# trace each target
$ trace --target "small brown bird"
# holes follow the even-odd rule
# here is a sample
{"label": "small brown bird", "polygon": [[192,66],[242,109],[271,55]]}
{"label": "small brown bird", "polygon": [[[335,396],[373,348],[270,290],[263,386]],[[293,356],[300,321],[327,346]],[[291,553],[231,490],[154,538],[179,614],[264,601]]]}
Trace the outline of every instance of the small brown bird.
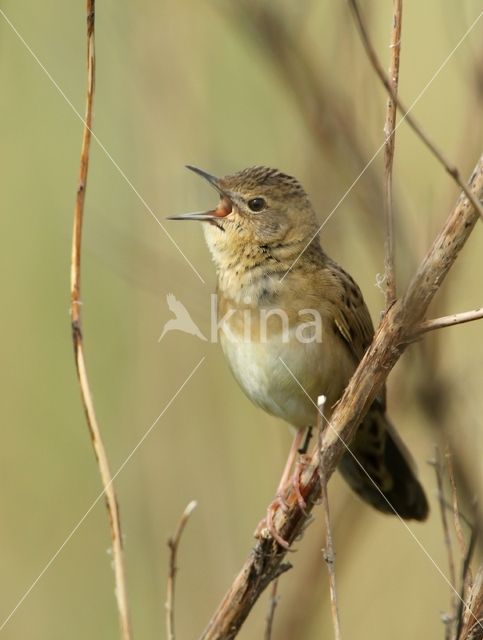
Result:
{"label": "small brown bird", "polygon": [[[317,423],[317,397],[326,395],[325,415],[328,419],[373,337],[373,324],[359,288],[351,276],[325,254],[320,244],[317,218],[307,195],[297,180],[277,170],[258,166],[219,179],[199,169],[187,167],[202,176],[219,192],[219,205],[211,211],[184,214],[171,219],[202,220],[206,240],[216,266],[220,342],[233,374],[248,397],[265,411],[284,420],[297,430],[290,460],[294,460],[305,430]],[[409,454],[386,416],[385,390],[373,403],[350,445],[339,466],[342,475],[354,491],[364,500],[382,512],[399,514],[402,518],[424,520],[428,513],[428,504],[423,490],[415,475]],[[288,466],[279,490],[280,497],[289,478]]]}

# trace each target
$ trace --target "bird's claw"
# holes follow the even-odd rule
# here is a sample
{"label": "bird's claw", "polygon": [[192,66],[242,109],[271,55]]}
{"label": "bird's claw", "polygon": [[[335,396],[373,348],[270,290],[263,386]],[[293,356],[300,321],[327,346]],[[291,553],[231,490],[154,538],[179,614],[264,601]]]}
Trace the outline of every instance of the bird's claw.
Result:
{"label": "bird's claw", "polygon": [[310,461],[309,457],[305,455],[301,455],[297,461],[292,479],[292,484],[297,500],[298,505],[300,509],[305,516],[309,515],[307,511],[307,503],[302,493],[301,488],[301,476],[307,466],[309,466]]}
{"label": "bird's claw", "polygon": [[284,539],[278,532],[275,527],[274,520],[274,515],[278,508],[281,508],[286,513],[288,509],[288,506],[282,496],[277,496],[268,507],[266,517],[261,520],[256,529],[254,535],[257,538],[262,538],[266,539],[271,536],[280,546],[289,551],[290,546],[289,542]]}
{"label": "bird's claw", "polygon": [[307,504],[302,492],[301,483],[301,477],[305,469],[310,464],[310,458],[302,454],[296,464],[292,477],[284,490],[281,488],[274,499],[267,508],[267,514],[258,525],[254,534],[256,538],[265,538],[271,537],[283,548],[289,551],[290,543],[285,540],[276,529],[274,522],[274,515],[279,508],[286,514],[289,510],[289,505],[286,499],[287,489],[292,488],[295,494],[298,507],[304,516],[308,517]]}

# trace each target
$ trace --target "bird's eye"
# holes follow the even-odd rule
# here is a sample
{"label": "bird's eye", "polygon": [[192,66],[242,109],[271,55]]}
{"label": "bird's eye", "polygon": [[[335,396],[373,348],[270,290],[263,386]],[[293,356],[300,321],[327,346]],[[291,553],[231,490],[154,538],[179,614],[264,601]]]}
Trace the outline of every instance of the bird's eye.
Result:
{"label": "bird's eye", "polygon": [[248,205],[249,209],[253,212],[259,212],[265,208],[266,206],[266,202],[263,198],[259,197],[254,197],[256,198],[251,199],[248,201]]}

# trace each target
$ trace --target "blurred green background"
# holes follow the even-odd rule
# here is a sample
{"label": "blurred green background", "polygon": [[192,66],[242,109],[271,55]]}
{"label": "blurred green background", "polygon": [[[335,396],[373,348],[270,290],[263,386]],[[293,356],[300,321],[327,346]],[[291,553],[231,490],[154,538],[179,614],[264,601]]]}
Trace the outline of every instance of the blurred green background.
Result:
{"label": "blurred green background", "polygon": [[[209,332],[210,293],[214,290],[214,273],[199,226],[163,222],[166,215],[212,206],[215,195],[205,184],[182,167],[189,162],[220,176],[256,163],[275,166],[298,177],[307,189],[323,221],[382,143],[385,97],[363,53],[346,2],[227,2],[211,0],[98,2],[96,30],[97,66],[94,129],[110,157],[93,141],[86,207],[82,291],[86,356],[97,410],[113,472],[121,465],[203,356],[203,362],[116,479],[124,533],[129,592],[135,638],[164,638],[164,607],[168,556],[166,543],[188,501],[199,501],[181,543],[176,612],[179,639],[198,637],[253,543],[252,533],[273,494],[290,444],[288,428],[250,405],[231,378],[218,345],[172,332],[157,343],[164,324],[171,316],[165,298],[172,291],[204,331]],[[70,243],[82,124],[2,16],[0,20],[0,50],[2,146],[1,232],[2,316],[1,362],[2,424],[0,515],[0,627],[99,495],[100,481],[82,411],[74,367],[68,314]],[[362,505],[337,476],[329,483],[343,638],[444,637],[440,614],[448,609],[449,589],[434,564],[448,572],[432,467],[435,443],[453,446],[463,510],[471,516],[470,498],[482,487],[483,323],[450,328],[410,348],[389,378],[389,412],[416,460],[433,509],[427,524],[409,524],[409,528]],[[4,639],[119,638],[106,514],[102,499],[83,521],[1,631]],[[480,21],[428,88],[413,113],[467,177],[482,149],[482,22]],[[404,124],[397,131],[394,176],[397,207],[397,268],[401,291],[454,202],[458,190]],[[383,270],[382,157],[380,153],[323,229],[322,242],[329,253],[357,278],[376,322],[385,301],[375,279]],[[0,6],[76,109],[85,111],[85,3],[4,1]],[[400,92],[408,105],[418,96],[481,10],[479,1],[405,1]],[[273,639],[332,637],[326,573],[321,551],[325,539],[319,512],[291,559],[295,568],[282,578]],[[432,317],[482,305],[483,242],[480,224],[433,304]],[[392,2],[364,2],[368,24],[381,57],[387,65]],[[267,605],[265,593],[238,637],[262,638]],[[206,281],[203,285],[146,207],[147,203]]]}

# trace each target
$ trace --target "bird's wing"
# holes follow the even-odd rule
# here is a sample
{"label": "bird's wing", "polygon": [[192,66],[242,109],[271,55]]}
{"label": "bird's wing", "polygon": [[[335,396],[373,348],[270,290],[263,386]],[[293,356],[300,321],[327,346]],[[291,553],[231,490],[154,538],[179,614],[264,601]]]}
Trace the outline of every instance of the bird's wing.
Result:
{"label": "bird's wing", "polygon": [[[335,327],[342,339],[343,343],[350,352],[357,366],[363,357],[365,352],[371,343],[374,335],[373,323],[368,309],[358,286],[350,275],[334,262],[330,261],[328,271],[329,277],[332,281],[332,286],[328,288],[332,304],[333,319]],[[376,400],[383,411],[385,407],[385,387],[382,388]]]}
{"label": "bird's wing", "polygon": [[330,287],[333,306],[334,324],[358,364],[366,350],[372,341],[374,331],[371,318],[360,289],[351,276],[338,265],[331,261],[329,269],[334,286]]}

